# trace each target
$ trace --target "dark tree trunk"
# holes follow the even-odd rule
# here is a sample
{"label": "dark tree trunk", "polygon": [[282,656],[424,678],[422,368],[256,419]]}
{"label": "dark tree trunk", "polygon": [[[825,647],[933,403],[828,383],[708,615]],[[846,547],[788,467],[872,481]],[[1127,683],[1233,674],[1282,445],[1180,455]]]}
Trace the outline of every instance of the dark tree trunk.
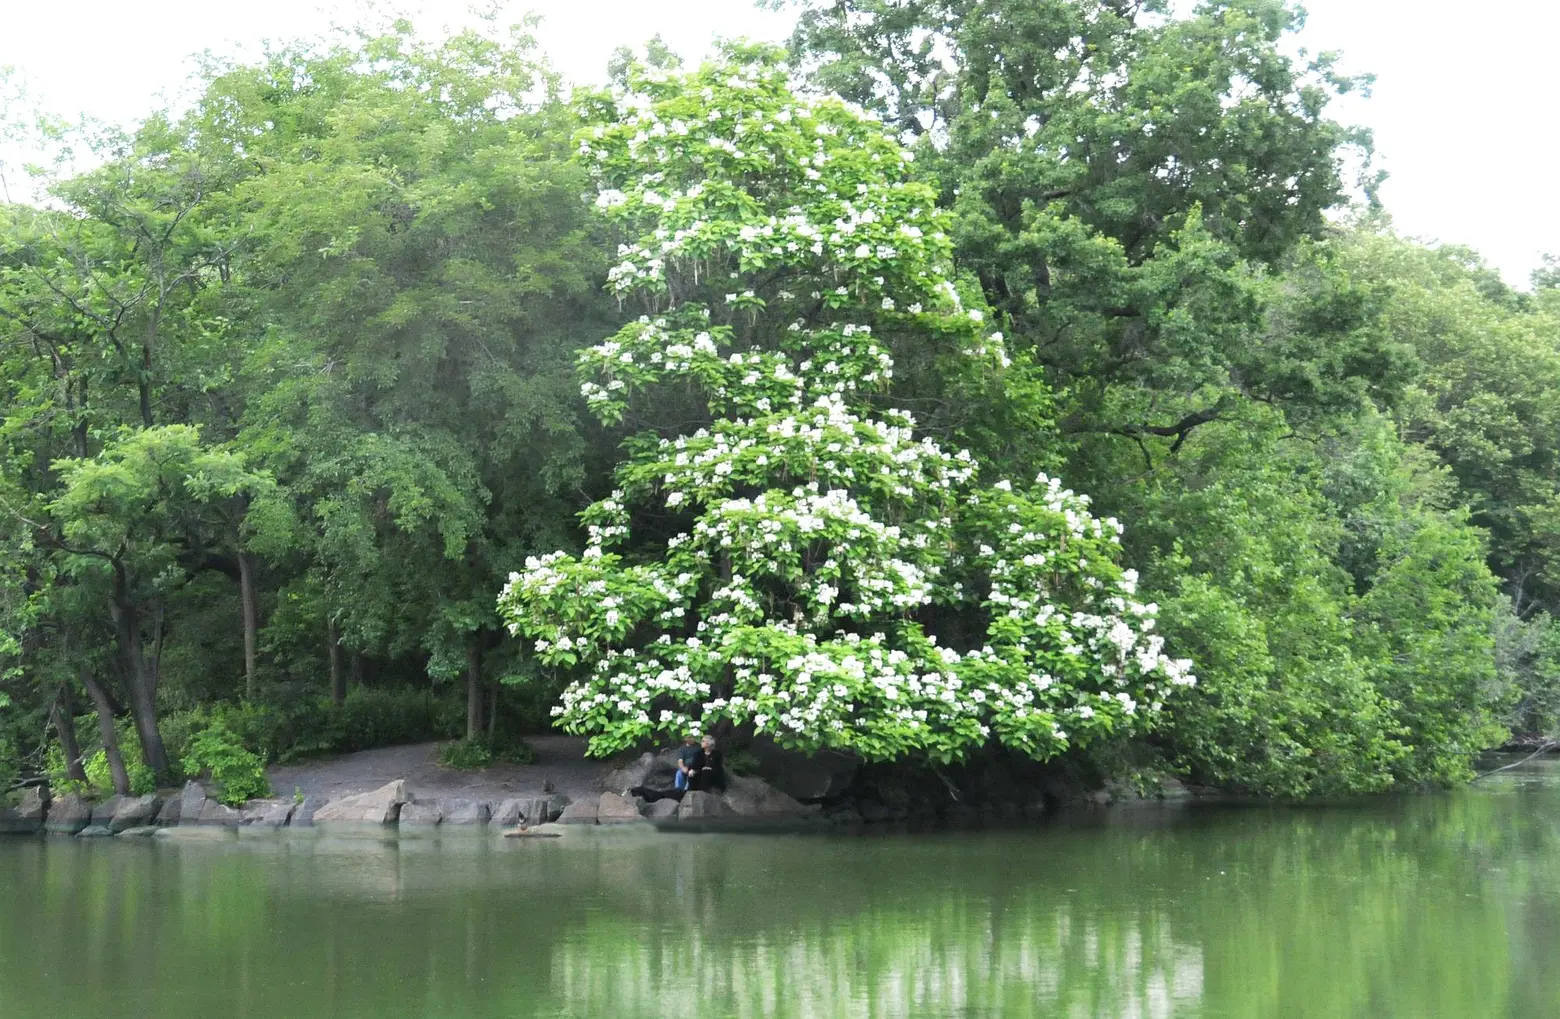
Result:
{"label": "dark tree trunk", "polygon": [[123,572],[116,575],[116,587],[112,610],[118,644],[124,669],[124,682],[128,696],[128,707],[142,744],[144,763],[151,769],[160,785],[171,779],[171,769],[158,727],[156,699],[157,672],[147,660],[142,641],[139,616],[135,602],[128,597]]}
{"label": "dark tree trunk", "polygon": [[487,734],[489,742],[493,742],[496,732],[496,726],[497,708],[501,686],[499,677],[495,674],[490,678],[489,683],[490,688],[488,701]]}
{"label": "dark tree trunk", "polygon": [[352,685],[360,687],[364,685],[366,670],[364,656],[359,652],[355,651],[351,653],[350,666],[350,674]]}
{"label": "dark tree trunk", "polygon": [[93,703],[97,714],[101,740],[110,772],[114,793],[127,797],[130,793],[130,785],[127,771],[121,752],[111,704],[103,688],[91,674],[89,670],[83,669],[81,673],[81,681]]}
{"label": "dark tree trunk", "polygon": [[473,637],[472,642],[468,648],[467,685],[467,707],[466,738],[470,740],[478,738],[482,733],[484,692],[481,681],[481,653],[477,638]]}
{"label": "dark tree trunk", "polygon": [[257,620],[252,563],[248,555],[240,550],[238,557],[240,579],[244,651],[245,684],[246,698],[252,702],[257,697],[257,652]]}
{"label": "dark tree trunk", "polygon": [[338,707],[343,706],[346,698],[346,676],[343,666],[339,632],[333,620],[327,620],[327,634],[331,696],[332,702]]}
{"label": "dark tree trunk", "polygon": [[72,780],[85,783],[87,779],[82,759],[82,754],[74,727],[75,705],[71,690],[68,684],[62,686],[51,713],[51,720],[57,732],[62,751],[65,757],[67,777]]}

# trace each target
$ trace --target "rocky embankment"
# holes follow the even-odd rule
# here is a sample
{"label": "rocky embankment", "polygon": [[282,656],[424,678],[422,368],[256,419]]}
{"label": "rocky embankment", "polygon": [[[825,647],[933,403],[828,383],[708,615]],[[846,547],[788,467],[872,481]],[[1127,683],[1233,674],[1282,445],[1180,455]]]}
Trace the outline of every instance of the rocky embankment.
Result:
{"label": "rocky embankment", "polygon": [[[534,830],[551,825],[696,824],[804,823],[818,817],[820,808],[803,804],[760,779],[733,775],[723,793],[689,792],[679,799],[657,795],[672,788],[674,753],[648,754],[618,769],[585,759],[579,742],[562,737],[538,738],[538,761],[532,764],[462,774],[436,767],[434,744],[367,752],[323,762],[273,769],[272,786],[279,791],[292,786],[292,796],[251,801],[237,808],[224,805],[200,782],[140,797],[116,797],[93,803],[73,794],[50,798],[46,788],[25,789],[17,806],[0,811],[0,833],[46,832],[81,837],[144,837],[177,828],[214,827],[265,829],[345,825],[429,829],[435,826],[486,826]],[[386,769],[400,768],[404,775],[386,780]]]}
{"label": "rocky embankment", "polygon": [[1189,789],[1168,776],[1148,785],[1121,782],[1068,764],[1039,764],[1011,754],[988,754],[945,768],[909,764],[865,765],[849,755],[825,752],[807,757],[758,740],[743,752],[756,777],[733,775],[722,793],[693,792],[673,798],[674,750],[610,763],[585,758],[583,741],[566,735],[532,738],[536,761],[463,773],[438,766],[436,743],[392,747],[270,769],[269,779],[279,798],[253,801],[235,809],[221,804],[201,782],[147,796],[90,803],[71,795],[50,798],[44,789],[27,789],[12,809],[0,809],[0,832],[49,832],[89,836],[144,836],[179,828],[264,829],[351,825],[427,831],[439,825],[556,831],[555,825],[654,825],[659,827],[729,829],[811,826],[906,825],[921,827],[970,827],[1031,822],[1064,807],[1187,801],[1215,791]]}

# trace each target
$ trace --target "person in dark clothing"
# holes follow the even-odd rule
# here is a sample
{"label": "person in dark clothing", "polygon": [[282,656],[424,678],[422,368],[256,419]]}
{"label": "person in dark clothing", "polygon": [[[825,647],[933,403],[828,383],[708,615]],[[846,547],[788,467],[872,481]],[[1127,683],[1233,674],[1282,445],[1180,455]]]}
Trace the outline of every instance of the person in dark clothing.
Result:
{"label": "person in dark clothing", "polygon": [[700,748],[697,738],[692,734],[687,734],[684,739],[684,746],[679,750],[674,781],[675,790],[684,791],[689,787],[689,780],[695,772],[694,762],[700,752]]}
{"label": "person in dark clothing", "polygon": [[702,791],[724,791],[726,784],[723,757],[711,735],[705,735],[699,749],[692,762],[693,773],[690,777],[689,788]]}

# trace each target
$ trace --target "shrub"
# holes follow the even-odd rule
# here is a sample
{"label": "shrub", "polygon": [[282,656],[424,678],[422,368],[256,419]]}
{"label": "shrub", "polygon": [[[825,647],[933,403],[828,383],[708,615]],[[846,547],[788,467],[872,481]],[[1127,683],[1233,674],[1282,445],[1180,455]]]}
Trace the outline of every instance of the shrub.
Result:
{"label": "shrub", "polygon": [[[63,754],[57,743],[50,745],[45,757],[45,770],[52,790],[63,794],[74,793],[93,798],[101,798],[112,794],[114,790],[106,752],[103,748],[95,716],[87,715],[77,722],[77,734],[83,753],[82,766],[88,780],[84,783],[69,779]],[[155,775],[143,762],[140,740],[131,719],[118,719],[115,724],[121,755],[125,765],[131,795],[145,795],[155,792],[157,787]]]}
{"label": "shrub", "polygon": [[270,796],[271,788],[264,772],[264,763],[258,755],[245,748],[236,735],[221,724],[213,724],[197,734],[189,741],[183,761],[184,772],[191,775],[209,774],[219,788],[218,799],[229,806],[236,806],[254,798]]}
{"label": "shrub", "polygon": [[493,753],[486,741],[479,739],[461,739],[442,744],[439,748],[438,759],[441,766],[462,770],[470,770],[484,768],[492,763]]}
{"label": "shrub", "polygon": [[345,704],[337,707],[328,698],[305,696],[275,703],[220,704],[165,716],[162,729],[171,756],[183,757],[183,749],[199,731],[213,725],[221,726],[267,762],[286,762],[324,754],[352,752],[386,746],[458,737],[464,720],[460,704],[425,691],[402,688],[356,688],[348,693]]}
{"label": "shrub", "polygon": [[442,766],[462,770],[481,769],[495,763],[518,764],[528,764],[535,760],[534,750],[525,742],[517,737],[500,737],[493,740],[480,737],[474,739],[459,739],[440,745],[438,759]]}

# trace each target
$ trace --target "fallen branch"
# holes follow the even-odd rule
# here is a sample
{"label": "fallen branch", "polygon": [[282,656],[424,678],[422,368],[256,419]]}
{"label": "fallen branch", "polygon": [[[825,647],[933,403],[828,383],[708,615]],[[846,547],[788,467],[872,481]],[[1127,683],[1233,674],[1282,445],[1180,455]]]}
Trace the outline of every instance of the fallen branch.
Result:
{"label": "fallen branch", "polygon": [[1551,739],[1545,741],[1540,747],[1521,760],[1476,776],[1469,782],[1475,782],[1493,775],[1516,768],[1541,755],[1560,746],[1560,741]]}

